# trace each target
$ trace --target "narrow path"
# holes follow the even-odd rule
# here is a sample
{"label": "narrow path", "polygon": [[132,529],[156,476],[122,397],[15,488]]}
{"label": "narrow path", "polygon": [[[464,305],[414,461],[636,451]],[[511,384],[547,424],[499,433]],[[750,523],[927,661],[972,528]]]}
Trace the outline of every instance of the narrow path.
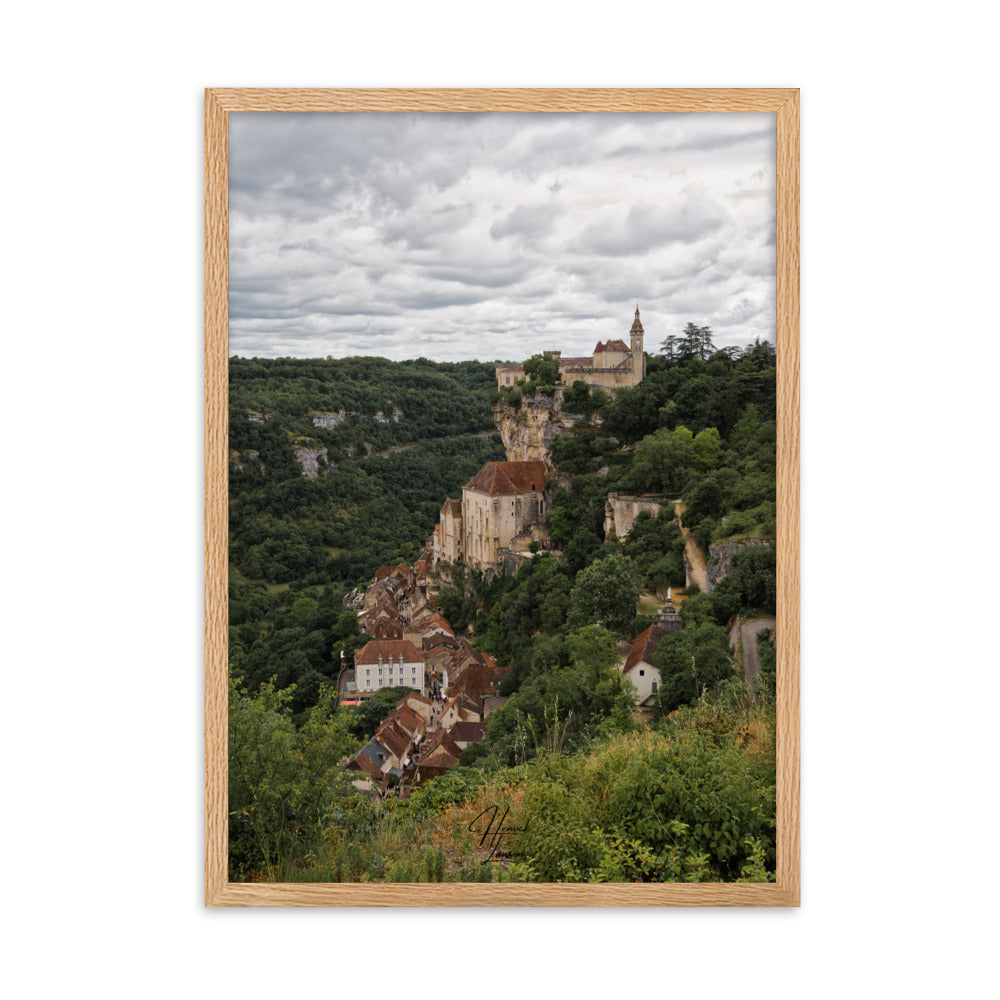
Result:
{"label": "narrow path", "polygon": [[681,516],[685,508],[683,504],[676,502],[675,507],[676,520],[685,542],[685,551],[690,575],[692,579],[703,592],[707,592],[708,588],[707,577],[707,571],[704,557],[693,538],[690,531],[682,524]]}
{"label": "narrow path", "polygon": [[757,635],[760,630],[775,627],[776,621],[774,618],[754,619],[741,624],[741,637],[743,649],[743,662],[745,679],[749,682],[757,673],[760,667]]}

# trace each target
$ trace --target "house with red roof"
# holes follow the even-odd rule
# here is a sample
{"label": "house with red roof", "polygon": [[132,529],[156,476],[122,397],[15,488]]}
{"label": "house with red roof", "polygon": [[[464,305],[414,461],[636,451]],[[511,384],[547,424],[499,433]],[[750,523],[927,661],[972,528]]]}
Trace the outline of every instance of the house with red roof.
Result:
{"label": "house with red roof", "polygon": [[370,641],[355,654],[355,680],[360,693],[371,693],[386,687],[401,686],[411,687],[423,694],[426,688],[425,672],[426,668],[426,657],[407,639]]}
{"label": "house with red roof", "polygon": [[447,731],[458,722],[481,722],[483,718],[483,705],[474,701],[465,694],[458,694],[448,700],[445,704],[439,720],[440,729]]}
{"label": "house with red roof", "polygon": [[376,639],[381,640],[397,640],[403,638],[403,628],[400,622],[387,617],[381,617],[371,626],[365,628],[365,631]]}
{"label": "house with red roof", "polygon": [[638,635],[632,644],[622,669],[624,674],[633,684],[637,692],[637,701],[640,706],[652,705],[658,693],[661,681],[659,669],[654,665],[654,656],[662,640],[668,635],[679,630],[683,626],[680,617],[669,596],[668,601],[658,614],[656,622]]}

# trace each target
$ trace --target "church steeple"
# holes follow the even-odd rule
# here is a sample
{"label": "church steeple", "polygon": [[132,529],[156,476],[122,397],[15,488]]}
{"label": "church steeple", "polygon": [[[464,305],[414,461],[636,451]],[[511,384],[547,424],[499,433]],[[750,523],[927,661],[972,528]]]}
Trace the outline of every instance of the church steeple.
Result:
{"label": "church steeple", "polygon": [[638,304],[635,311],[635,316],[630,333],[633,335],[637,334],[641,335],[644,333],[640,318],[640,314]]}
{"label": "church steeple", "polygon": [[631,361],[633,376],[633,385],[638,384],[645,376],[645,359],[643,342],[644,332],[637,303],[634,320],[630,331]]}

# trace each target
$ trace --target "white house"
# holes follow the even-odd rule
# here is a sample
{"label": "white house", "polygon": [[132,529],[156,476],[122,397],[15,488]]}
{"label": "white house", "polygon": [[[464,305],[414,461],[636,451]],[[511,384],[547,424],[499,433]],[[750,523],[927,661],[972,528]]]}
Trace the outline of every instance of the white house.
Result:
{"label": "white house", "polygon": [[410,687],[425,694],[425,676],[426,658],[408,639],[371,641],[355,654],[355,676],[358,692],[369,693],[386,687],[403,686]]}
{"label": "white house", "polygon": [[660,642],[668,633],[662,626],[654,624],[641,633],[633,642],[623,669],[625,676],[630,680],[638,692],[637,701],[639,705],[651,703],[659,690],[661,679],[659,670],[653,665],[653,657]]}

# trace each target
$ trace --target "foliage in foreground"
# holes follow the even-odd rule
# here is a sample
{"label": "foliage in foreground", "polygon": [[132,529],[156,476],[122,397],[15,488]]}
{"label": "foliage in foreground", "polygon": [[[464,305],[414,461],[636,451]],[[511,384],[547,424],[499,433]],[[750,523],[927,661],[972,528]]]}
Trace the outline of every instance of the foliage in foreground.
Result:
{"label": "foliage in foreground", "polygon": [[[588,753],[569,754],[550,747],[528,762],[493,773],[458,767],[403,799],[377,803],[354,791],[322,761],[351,745],[344,721],[318,708],[301,732],[278,720],[273,691],[251,699],[239,696],[235,718],[237,749],[251,731],[259,746],[252,759],[272,762],[266,775],[254,775],[259,789],[252,800],[230,791],[238,815],[232,828],[231,877],[288,881],[385,882],[487,881],[584,882],[768,881],[774,877],[774,705],[734,682],[727,693],[680,711],[649,730],[613,735]],[[511,831],[494,844],[486,833],[491,817]],[[237,781],[250,777],[236,770]]]}

